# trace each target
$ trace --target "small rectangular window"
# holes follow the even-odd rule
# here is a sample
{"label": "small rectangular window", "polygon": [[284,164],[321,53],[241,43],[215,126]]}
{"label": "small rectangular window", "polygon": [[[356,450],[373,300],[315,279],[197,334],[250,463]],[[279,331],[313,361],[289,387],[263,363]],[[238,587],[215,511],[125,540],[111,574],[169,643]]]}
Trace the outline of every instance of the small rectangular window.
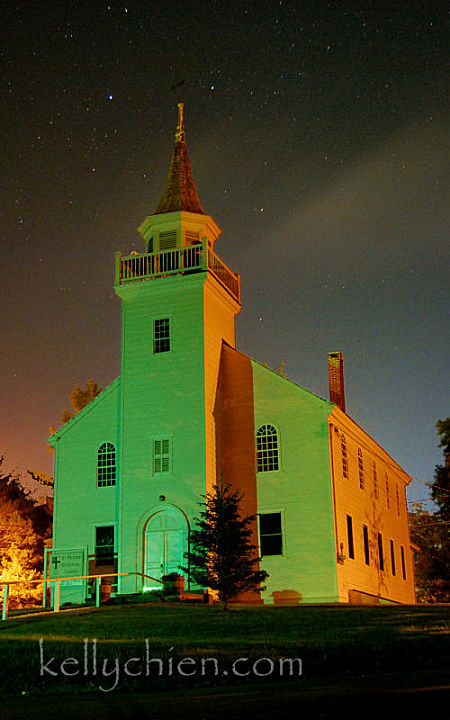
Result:
{"label": "small rectangular window", "polygon": [[114,564],[114,525],[109,526],[100,526],[96,527],[96,544],[95,553],[97,566]]}
{"label": "small rectangular window", "polygon": [[365,563],[366,565],[370,565],[370,553],[369,548],[368,527],[365,525],[363,525],[363,535],[364,549]]}
{"label": "small rectangular window", "polygon": [[153,348],[154,354],[170,351],[170,319],[167,318],[154,319],[154,337]]}
{"label": "small rectangular window", "polygon": [[373,461],[373,477],[374,495],[375,499],[378,499],[378,486],[377,473],[377,469],[375,461]]}
{"label": "small rectangular window", "polygon": [[392,573],[395,577],[396,572],[395,563],[395,557],[394,544],[392,538],[390,541],[391,565]]}
{"label": "small rectangular window", "polygon": [[402,573],[403,579],[406,580],[406,568],[404,551],[404,547],[402,545],[401,548],[401,555]]}
{"label": "small rectangular window", "polygon": [[153,448],[153,461],[154,473],[165,473],[170,472],[170,439],[159,439],[154,441]]}
{"label": "small rectangular window", "polygon": [[281,513],[277,513],[259,514],[260,543],[261,549],[261,557],[275,555],[281,555],[283,551],[282,531],[281,522]]}
{"label": "small rectangular window", "polygon": [[348,546],[348,550],[349,558],[354,559],[354,547],[353,536],[352,517],[348,515],[347,516],[347,526]]}
{"label": "small rectangular window", "polygon": [[383,547],[382,537],[380,533],[378,533],[378,552],[379,566],[381,571],[385,570],[384,569]]}
{"label": "small rectangular window", "polygon": [[389,483],[387,473],[385,475],[386,496],[386,501],[387,509],[391,508],[390,507],[390,502]]}

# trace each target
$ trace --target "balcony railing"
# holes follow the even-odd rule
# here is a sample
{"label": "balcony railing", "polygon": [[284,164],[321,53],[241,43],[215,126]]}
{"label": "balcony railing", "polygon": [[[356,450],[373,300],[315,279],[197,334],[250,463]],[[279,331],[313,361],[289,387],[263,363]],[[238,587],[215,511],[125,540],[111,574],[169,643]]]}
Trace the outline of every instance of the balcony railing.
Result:
{"label": "balcony railing", "polygon": [[180,274],[186,274],[209,270],[239,303],[240,301],[240,273],[233,273],[218,256],[204,244],[180,247],[156,253],[139,254],[135,253],[125,256],[118,252],[116,256],[116,284],[121,285],[137,281],[153,279]]}

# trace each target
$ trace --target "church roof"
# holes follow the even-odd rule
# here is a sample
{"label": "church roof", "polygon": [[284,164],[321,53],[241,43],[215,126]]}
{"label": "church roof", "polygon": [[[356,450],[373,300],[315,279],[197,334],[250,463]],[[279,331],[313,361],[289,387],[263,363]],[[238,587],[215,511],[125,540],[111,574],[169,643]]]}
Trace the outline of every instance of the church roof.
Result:
{"label": "church roof", "polygon": [[200,204],[193,178],[185,140],[185,136],[183,114],[184,103],[180,102],[178,105],[178,124],[175,136],[175,142],[167,181],[165,189],[161,199],[153,215],[181,211],[187,211],[201,214],[205,214]]}

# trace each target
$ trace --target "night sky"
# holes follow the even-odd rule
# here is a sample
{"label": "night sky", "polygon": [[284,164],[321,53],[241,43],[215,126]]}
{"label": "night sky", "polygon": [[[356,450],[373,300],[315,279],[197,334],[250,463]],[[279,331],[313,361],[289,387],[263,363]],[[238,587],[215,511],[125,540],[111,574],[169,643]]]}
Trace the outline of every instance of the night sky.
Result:
{"label": "night sky", "polygon": [[[136,228],[157,206],[166,181],[176,124],[178,91],[170,91],[184,73],[186,140],[201,205],[224,230],[215,250],[232,269],[242,273],[243,310],[237,321],[237,348],[276,369],[282,364],[287,377],[321,396],[328,397],[327,352],[340,350],[344,353],[347,411],[412,475],[429,482],[441,457],[434,422],[450,414],[448,373],[449,343],[448,304],[449,151],[448,98],[448,18],[444,2],[222,2],[199,0],[192,2],[74,2],[3,2],[0,12],[1,110],[1,299],[0,446],[10,468],[52,471],[52,458],[44,441],[50,425],[58,426],[74,382],[84,386],[90,377],[104,387],[119,374],[120,303],[113,293],[115,251],[145,250]],[[409,500],[428,498],[427,486],[413,480]]]}

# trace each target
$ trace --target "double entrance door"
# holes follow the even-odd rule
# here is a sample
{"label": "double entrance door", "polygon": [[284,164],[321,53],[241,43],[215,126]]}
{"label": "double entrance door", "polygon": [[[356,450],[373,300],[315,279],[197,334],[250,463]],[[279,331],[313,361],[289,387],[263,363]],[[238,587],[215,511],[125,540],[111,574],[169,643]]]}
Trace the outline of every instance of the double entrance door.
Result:
{"label": "double entrance door", "polygon": [[[172,572],[180,573],[180,567],[186,564],[183,557],[186,543],[186,532],[178,518],[162,510],[151,518],[145,530],[145,553],[144,570],[145,574],[157,579]],[[147,578],[144,583],[149,587],[156,584]]]}

